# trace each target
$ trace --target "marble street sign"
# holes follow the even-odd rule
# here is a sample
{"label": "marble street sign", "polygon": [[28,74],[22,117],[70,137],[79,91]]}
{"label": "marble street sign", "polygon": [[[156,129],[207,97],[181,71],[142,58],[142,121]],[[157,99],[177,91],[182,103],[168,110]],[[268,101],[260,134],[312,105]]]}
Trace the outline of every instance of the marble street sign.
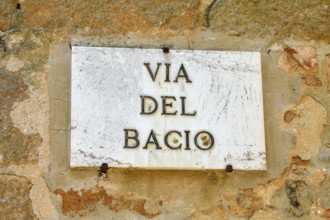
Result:
{"label": "marble street sign", "polygon": [[129,167],[149,169],[223,169],[231,164],[234,170],[266,170],[266,160],[260,52],[211,51],[191,50],[171,50],[167,53],[159,49],[111,48],[72,46],[71,106],[71,128],[70,167],[97,167],[106,162],[111,167]]}

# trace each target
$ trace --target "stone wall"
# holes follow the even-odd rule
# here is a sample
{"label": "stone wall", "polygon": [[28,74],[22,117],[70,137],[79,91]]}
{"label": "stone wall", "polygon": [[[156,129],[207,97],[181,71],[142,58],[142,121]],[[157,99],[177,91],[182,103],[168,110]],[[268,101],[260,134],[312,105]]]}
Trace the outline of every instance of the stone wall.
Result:
{"label": "stone wall", "polygon": [[[189,0],[167,0],[114,1],[86,0],[75,1],[59,0],[46,1],[38,0],[0,0],[0,202],[0,219],[311,219],[330,219],[330,128],[328,124],[330,107],[330,4],[328,0],[287,1]],[[262,53],[263,94],[264,104],[268,170],[264,172],[234,171],[230,173],[223,171],[184,171],[109,169],[107,176],[99,176],[96,168],[73,170],[69,168],[70,92],[70,67],[71,45],[81,45],[119,47],[159,48],[218,50],[258,51]]]}

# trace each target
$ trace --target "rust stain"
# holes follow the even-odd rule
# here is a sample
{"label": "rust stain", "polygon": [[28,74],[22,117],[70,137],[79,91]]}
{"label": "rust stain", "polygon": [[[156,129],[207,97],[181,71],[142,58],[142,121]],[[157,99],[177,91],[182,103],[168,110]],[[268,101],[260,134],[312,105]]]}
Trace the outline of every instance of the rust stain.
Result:
{"label": "rust stain", "polygon": [[326,209],[322,211],[320,216],[323,218],[328,219],[330,219],[330,209]]}
{"label": "rust stain", "polygon": [[76,213],[80,211],[86,210],[91,212],[95,212],[97,203],[102,201],[102,205],[106,206],[110,210],[116,212],[126,209],[136,212],[148,218],[153,218],[161,214],[160,212],[154,213],[149,213],[145,208],[146,199],[128,199],[121,195],[111,195],[107,194],[105,188],[101,187],[96,190],[89,189],[87,190],[83,189],[79,191],[72,190],[72,188],[66,192],[61,189],[56,189],[54,193],[57,195],[61,195],[63,199],[62,212],[65,214],[72,212]]}
{"label": "rust stain", "polygon": [[84,210],[95,211],[95,205],[99,200],[100,202],[101,198],[98,193],[94,193],[89,190],[82,190],[80,196],[78,191],[73,191],[75,190],[71,189],[67,192],[65,192],[61,189],[58,189],[53,193],[61,195],[63,198],[62,212],[65,214],[69,212],[70,211],[79,212],[77,211]]}
{"label": "rust stain", "polygon": [[207,141],[203,141],[203,145],[205,146],[209,146],[210,142],[210,139],[205,140]]}
{"label": "rust stain", "polygon": [[155,213],[149,213],[145,210],[144,206],[146,202],[146,200],[135,200],[133,210],[138,213],[148,218],[153,218],[159,215],[160,213],[161,212]]}
{"label": "rust stain", "polygon": [[307,81],[305,81],[305,84],[311,86],[318,86],[323,85],[318,77],[316,77],[319,68],[317,60],[316,52],[314,48],[306,46],[307,47],[297,47],[297,49],[289,47],[284,48],[284,53],[281,55],[280,60],[280,65],[282,68],[288,72],[292,73],[296,72],[300,74],[302,77],[306,77]]}
{"label": "rust stain", "polygon": [[296,113],[291,110],[289,110],[285,113],[284,117],[284,121],[287,123],[289,123],[296,117]]}
{"label": "rust stain", "polygon": [[304,83],[308,86],[322,86],[322,82],[321,82],[320,78],[316,77],[308,77],[304,79]]}
{"label": "rust stain", "polygon": [[291,72],[300,72],[303,67],[299,62],[299,60],[297,60],[297,52],[293,48],[287,47],[284,50],[285,54],[285,58],[288,65],[288,71]]}
{"label": "rust stain", "polygon": [[292,164],[294,164],[298,167],[305,167],[309,166],[309,160],[304,160],[302,159],[298,156],[293,156],[292,159]]}
{"label": "rust stain", "polygon": [[[299,73],[301,78],[306,86],[319,87],[323,85],[321,80],[318,76],[319,67],[316,50],[315,48],[308,46],[302,46],[298,47],[293,47],[295,48],[287,47],[285,48],[278,61],[279,66],[284,70],[290,73]],[[328,88],[330,91],[330,84],[328,79]]]}
{"label": "rust stain", "polygon": [[284,51],[287,53],[293,55],[291,54],[297,53],[295,49],[294,51],[294,49],[290,47],[286,47],[285,49],[284,47]]}

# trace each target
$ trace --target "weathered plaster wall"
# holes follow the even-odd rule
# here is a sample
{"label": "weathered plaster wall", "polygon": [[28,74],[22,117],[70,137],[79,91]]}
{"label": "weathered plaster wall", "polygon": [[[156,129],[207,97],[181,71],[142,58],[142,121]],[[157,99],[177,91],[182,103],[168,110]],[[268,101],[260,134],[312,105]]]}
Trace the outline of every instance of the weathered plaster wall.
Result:
{"label": "weathered plaster wall", "polygon": [[[237,1],[233,0],[135,1],[82,1],[0,0],[0,199],[0,219],[203,219],[330,219],[330,128],[328,124],[330,107],[330,4],[329,0],[309,1]],[[72,44],[103,46],[160,48],[164,46],[179,49],[235,50],[262,51],[263,86],[268,170],[264,172],[224,171],[165,171],[110,169],[107,177],[98,176],[97,169],[69,170],[70,88],[70,48]]]}

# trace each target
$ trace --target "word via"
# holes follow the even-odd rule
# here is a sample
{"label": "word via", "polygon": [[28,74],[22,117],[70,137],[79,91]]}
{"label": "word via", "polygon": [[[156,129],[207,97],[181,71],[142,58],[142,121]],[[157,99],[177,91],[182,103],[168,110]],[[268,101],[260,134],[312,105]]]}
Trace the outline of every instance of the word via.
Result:
{"label": "word via", "polygon": [[[178,82],[178,79],[181,78],[185,78],[186,82],[188,83],[192,83],[192,81],[190,80],[186,70],[183,64],[182,63],[179,69],[176,77],[174,81],[172,82]],[[150,63],[144,63],[145,68],[146,67],[149,74],[153,82],[154,81],[155,81],[158,74],[159,70],[162,65],[161,63],[157,63],[157,67],[154,73],[150,67]],[[165,63],[166,68],[165,69],[165,82],[170,82],[170,68],[171,64],[169,63]]]}

